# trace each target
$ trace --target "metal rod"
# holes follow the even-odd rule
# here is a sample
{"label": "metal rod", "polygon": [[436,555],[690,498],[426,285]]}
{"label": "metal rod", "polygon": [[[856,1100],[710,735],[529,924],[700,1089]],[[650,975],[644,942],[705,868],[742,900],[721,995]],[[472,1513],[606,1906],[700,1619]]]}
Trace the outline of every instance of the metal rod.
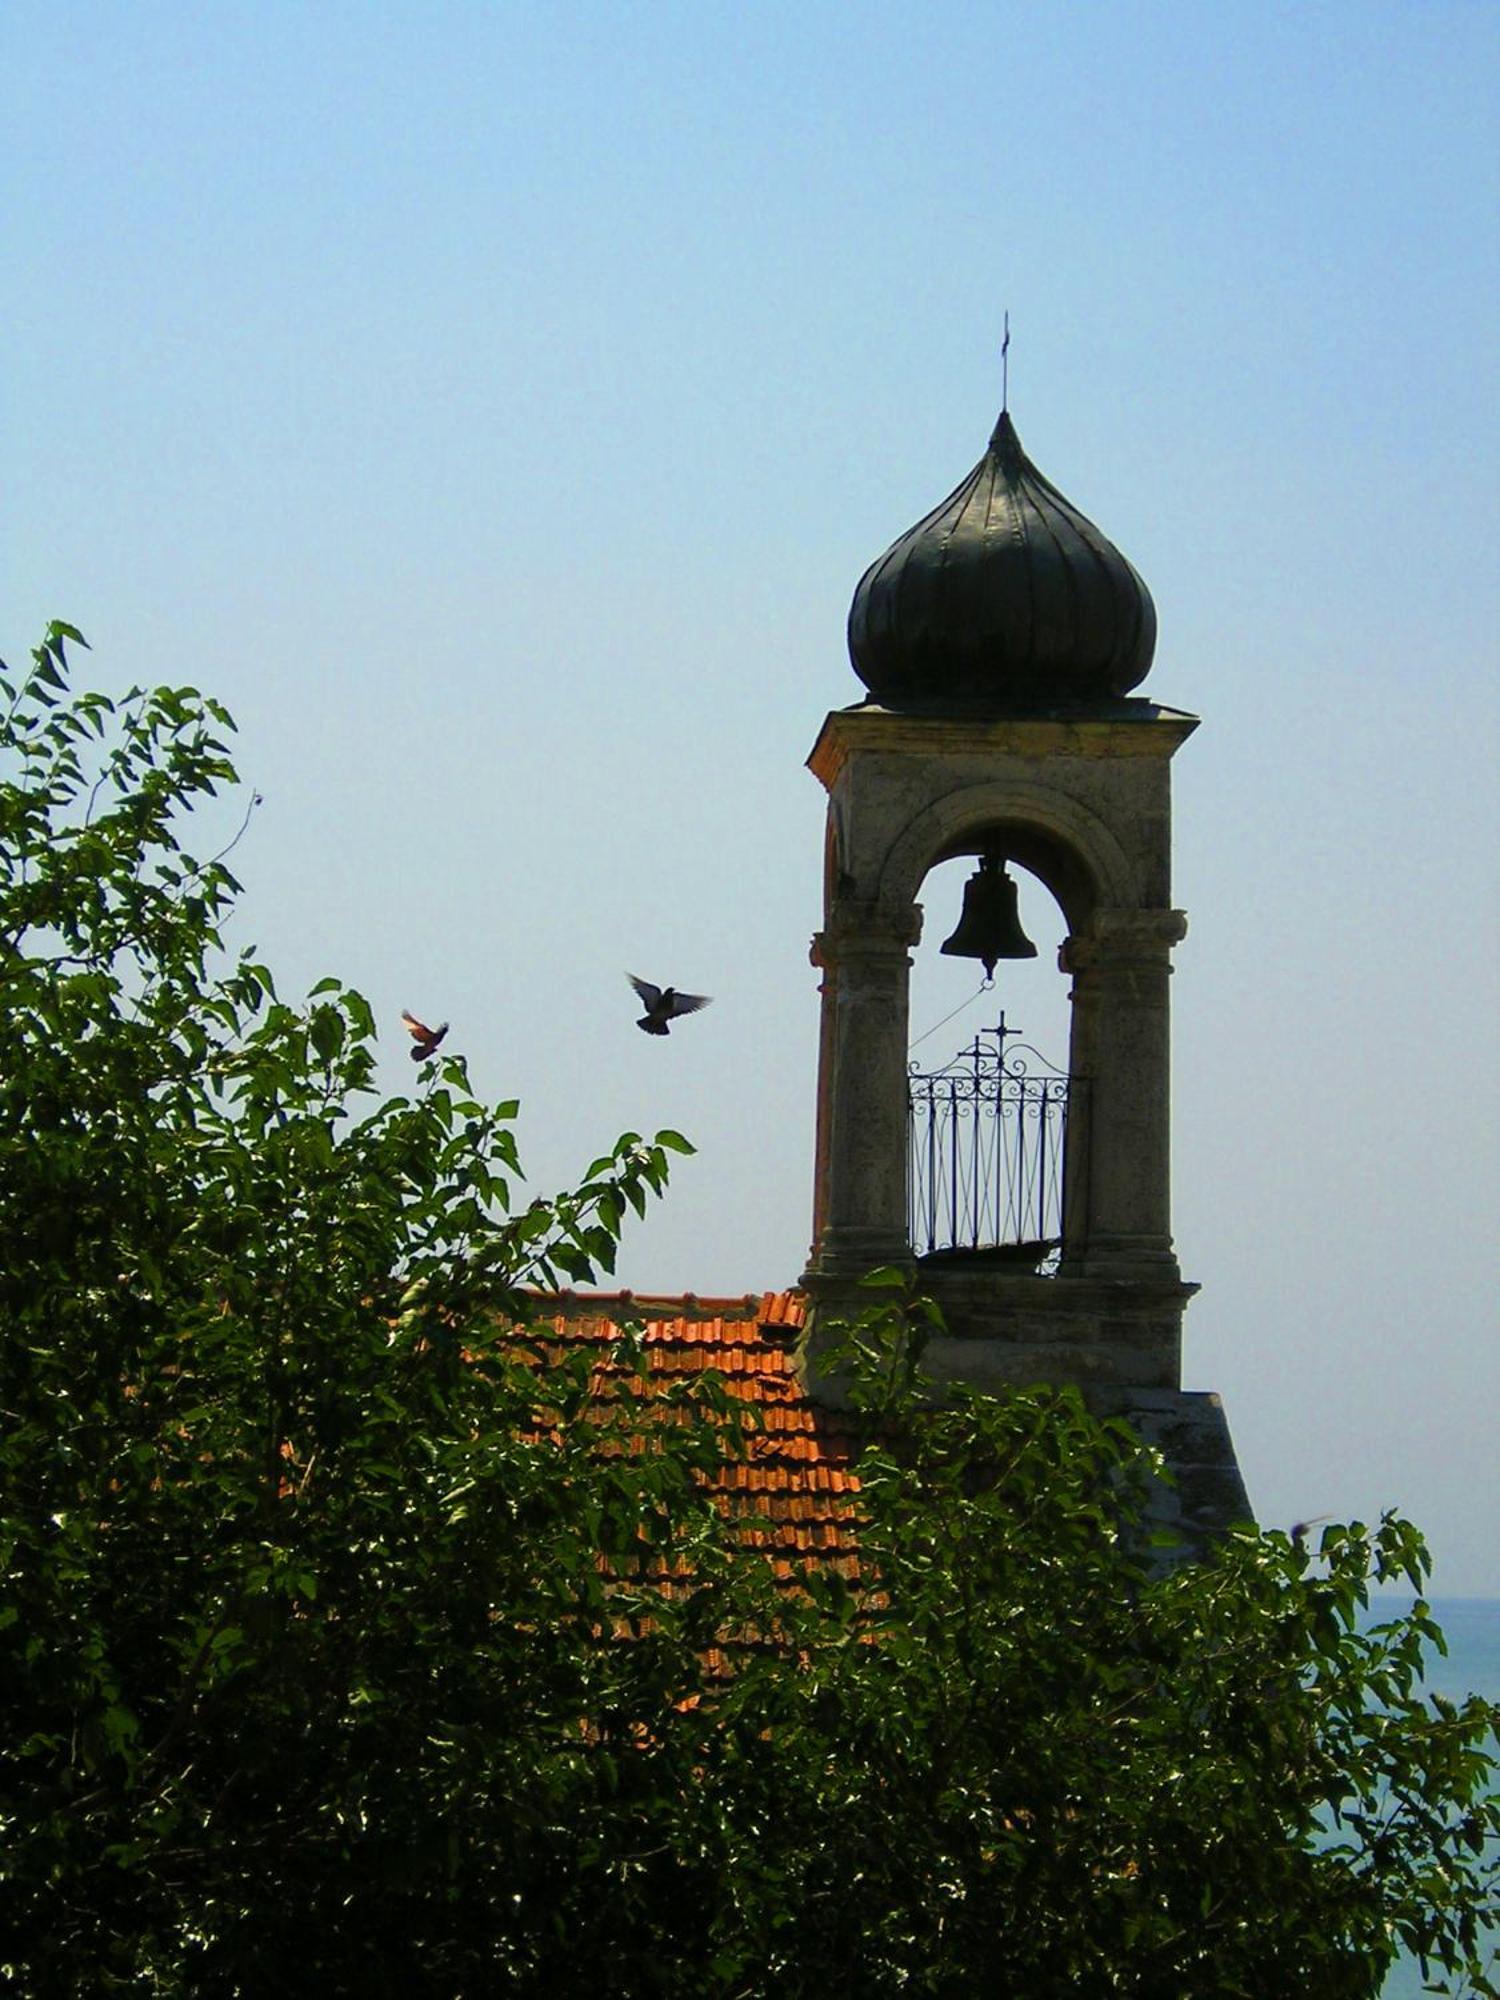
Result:
{"label": "metal rod", "polygon": [[950,1242],[955,1244],[959,1241],[958,1216],[959,1163],[958,1152],[957,1117],[952,1094],[953,1086],[949,1085],[949,1108],[950,1154],[949,1172],[950,1216],[949,1232]]}

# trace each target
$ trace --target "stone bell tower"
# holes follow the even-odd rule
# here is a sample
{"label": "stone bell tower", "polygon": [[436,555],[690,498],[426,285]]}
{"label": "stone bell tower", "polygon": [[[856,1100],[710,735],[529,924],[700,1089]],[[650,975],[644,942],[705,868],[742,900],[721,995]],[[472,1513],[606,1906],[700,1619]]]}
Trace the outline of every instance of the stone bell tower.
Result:
{"label": "stone bell tower", "polygon": [[[1170,899],[1170,764],[1198,719],[1132,694],[1151,666],[1156,626],[1151,596],[1130,563],[1031,463],[1003,412],[983,458],[957,489],[873,563],[856,588],[848,626],[851,657],[868,697],[827,717],[808,763],[828,792],[823,926],[812,949],[823,975],[812,1255],[804,1282],[812,1307],[803,1368],[816,1391],[836,1401],[838,1381],[819,1370],[820,1328],[863,1302],[856,1281],[877,1265],[905,1265],[944,1309],[949,1331],[926,1355],[934,1379],[983,1385],[1076,1382],[1099,1414],[1123,1414],[1164,1450],[1179,1479],[1176,1507],[1191,1533],[1249,1515],[1219,1399],[1180,1389],[1181,1317],[1197,1286],[1183,1282],[1170,1233],[1169,973],[1187,923]],[[973,1243],[917,1254],[909,1204],[908,977],[922,933],[921,884],[935,864],[968,854],[1028,869],[1053,893],[1069,926],[1059,970],[1072,981],[1066,1117],[1053,1236],[1047,1243]],[[993,1097],[974,1103],[974,1120],[1003,1109]]]}

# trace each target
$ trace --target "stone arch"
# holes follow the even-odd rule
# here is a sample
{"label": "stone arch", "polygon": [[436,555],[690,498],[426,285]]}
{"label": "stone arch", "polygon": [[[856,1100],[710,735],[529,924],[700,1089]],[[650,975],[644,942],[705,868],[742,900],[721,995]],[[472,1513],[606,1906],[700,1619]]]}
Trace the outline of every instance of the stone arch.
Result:
{"label": "stone arch", "polygon": [[1104,821],[1086,805],[1046,785],[1010,778],[963,786],[940,797],[914,815],[889,846],[879,871],[879,901],[891,908],[914,902],[931,867],[954,856],[979,852],[986,835],[1002,834],[1008,856],[1038,876],[1055,896],[1073,932],[1084,932],[1099,907],[1131,907],[1137,900],[1135,872],[1122,845]]}

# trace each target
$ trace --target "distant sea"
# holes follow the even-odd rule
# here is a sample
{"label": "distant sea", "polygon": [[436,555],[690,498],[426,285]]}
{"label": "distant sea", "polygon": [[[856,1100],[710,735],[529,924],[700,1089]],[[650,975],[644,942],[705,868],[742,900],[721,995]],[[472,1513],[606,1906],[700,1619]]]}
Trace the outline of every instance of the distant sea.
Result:
{"label": "distant sea", "polygon": [[[1500,1703],[1500,1599],[1458,1598],[1433,1598],[1428,1601],[1449,1646],[1448,1656],[1429,1653],[1425,1687],[1458,1701],[1472,1693]],[[1401,1960],[1393,1968],[1383,1988],[1381,2000],[1420,2000],[1424,1986],[1416,1961]],[[1399,1615],[1411,1603],[1409,1598],[1378,1596],[1372,1600],[1371,1623]]]}

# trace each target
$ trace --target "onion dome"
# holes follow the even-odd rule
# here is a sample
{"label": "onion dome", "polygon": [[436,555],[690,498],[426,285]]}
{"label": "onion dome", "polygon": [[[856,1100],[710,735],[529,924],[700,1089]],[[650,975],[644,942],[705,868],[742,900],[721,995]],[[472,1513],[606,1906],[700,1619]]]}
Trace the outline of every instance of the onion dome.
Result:
{"label": "onion dome", "polygon": [[1155,647],[1155,611],[1148,589],[1126,558],[1042,475],[1025,455],[1007,411],[1002,412],[983,459],[947,499],[894,543],[865,573],[854,594],[848,629],[852,665],[876,701],[890,707],[1015,709],[1091,703],[1123,696],[1146,677]]}

